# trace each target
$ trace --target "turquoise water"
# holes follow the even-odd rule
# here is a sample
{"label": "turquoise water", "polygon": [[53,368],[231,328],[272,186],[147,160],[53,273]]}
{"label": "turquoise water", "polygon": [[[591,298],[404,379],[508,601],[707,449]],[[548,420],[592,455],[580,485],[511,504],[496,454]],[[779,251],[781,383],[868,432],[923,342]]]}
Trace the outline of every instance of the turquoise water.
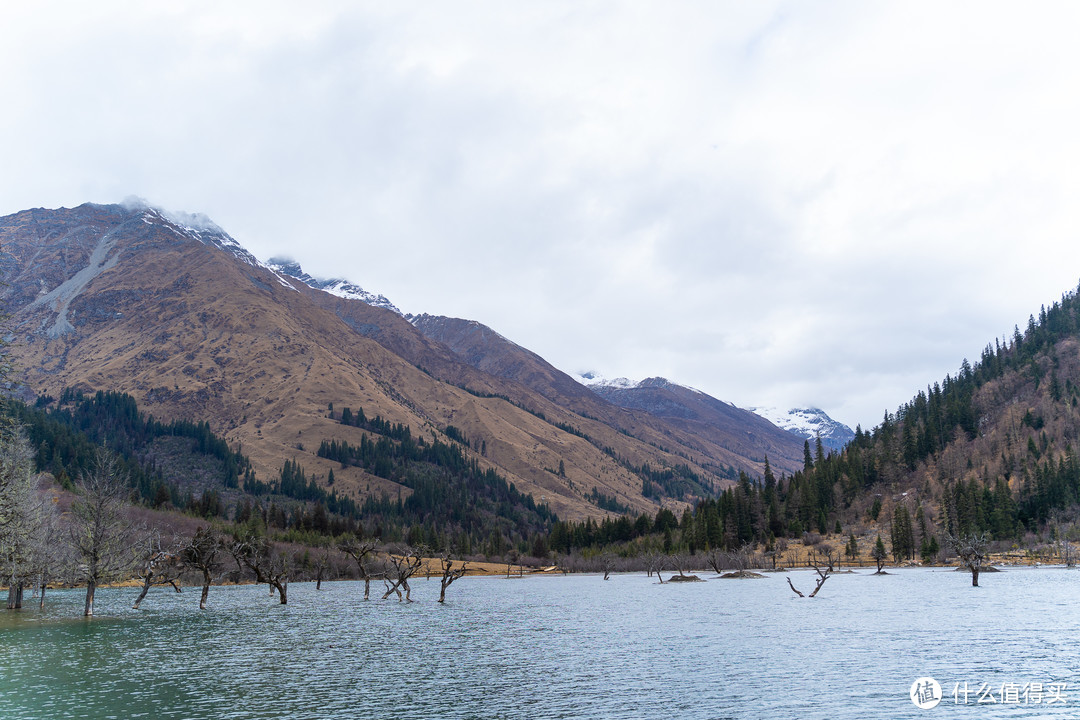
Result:
{"label": "turquoise water", "polygon": [[[362,599],[361,583],[291,584],[288,607],[277,605],[264,586],[212,587],[207,611],[198,611],[198,588],[177,594],[156,588],[138,611],[130,609],[137,589],[99,589],[95,619],[81,619],[82,591],[49,591],[46,610],[0,611],[0,718],[213,718],[305,720],[327,718],[989,718],[1080,717],[1080,572],[1043,567],[982,575],[982,588],[971,588],[969,575],[940,570],[900,570],[889,576],[833,575],[815,599],[796,599],[781,573],[760,579],[660,585],[643,575],[503,578],[464,578],[450,587],[446,605],[437,604],[438,580],[414,582],[414,604]],[[977,690],[985,683],[999,699],[1002,684],[1043,683],[1042,703],[979,704]],[[946,698],[936,709],[920,711],[908,697],[912,682],[923,675],[937,679]],[[812,572],[789,573],[803,592],[813,588]],[[1064,683],[1063,703],[1048,704],[1050,683]]]}

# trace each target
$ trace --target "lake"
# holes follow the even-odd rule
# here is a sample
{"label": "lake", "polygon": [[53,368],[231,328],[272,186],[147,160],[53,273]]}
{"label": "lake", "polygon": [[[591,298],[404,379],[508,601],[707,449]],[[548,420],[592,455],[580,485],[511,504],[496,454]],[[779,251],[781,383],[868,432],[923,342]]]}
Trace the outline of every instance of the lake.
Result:
{"label": "lake", "polygon": [[[338,718],[984,718],[1080,717],[1080,572],[1058,568],[1013,568],[980,577],[981,588],[971,588],[969,575],[942,569],[906,569],[875,577],[868,570],[832,576],[816,598],[798,599],[787,586],[785,574],[806,594],[815,586],[812,570],[748,579],[660,585],[644,575],[558,576],[464,578],[449,588],[446,605],[438,605],[438,579],[414,581],[414,604],[362,599],[361,583],[291,584],[288,607],[275,604],[265,586],[213,587],[207,611],[198,611],[198,589],[153,589],[139,612],[130,608],[138,589],[99,589],[95,619],[82,619],[82,590],[49,591],[46,610],[0,611],[0,718],[207,718],[307,720]],[[920,676],[937,680],[943,700],[931,711],[916,707],[908,692]]]}

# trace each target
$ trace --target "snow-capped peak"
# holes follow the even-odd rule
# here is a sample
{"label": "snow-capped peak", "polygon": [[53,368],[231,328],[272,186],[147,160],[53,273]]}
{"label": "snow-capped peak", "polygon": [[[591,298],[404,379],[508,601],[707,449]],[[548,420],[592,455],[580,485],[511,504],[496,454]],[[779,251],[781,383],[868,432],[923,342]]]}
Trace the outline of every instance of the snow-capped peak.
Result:
{"label": "snow-capped peak", "polygon": [[[223,229],[204,214],[172,211],[150,205],[139,197],[129,197],[120,205],[128,210],[141,213],[141,220],[148,225],[156,225],[167,229],[179,236],[219,248],[233,255],[247,264],[258,267],[266,267]],[[293,287],[279,275],[279,282],[288,287]]]}
{"label": "snow-capped peak", "polygon": [[572,377],[580,383],[590,388],[601,387],[611,387],[623,389],[632,389],[639,386],[640,382],[632,381],[624,377],[609,379],[593,371],[588,371],[581,373],[575,373]]}
{"label": "snow-capped peak", "polygon": [[816,408],[796,408],[785,411],[774,407],[754,407],[749,410],[768,420],[778,427],[800,437],[814,441],[820,435],[824,447],[841,450],[854,436],[854,432],[846,425],[832,419],[823,410]]}
{"label": "snow-capped peak", "polygon": [[602,388],[628,389],[647,388],[681,388],[702,395],[707,395],[702,391],[689,386],[679,384],[662,377],[649,377],[642,380],[636,381],[623,377],[609,379],[593,371],[589,371],[572,375],[578,382],[593,389]]}
{"label": "snow-capped peak", "polygon": [[311,288],[321,290],[337,297],[361,301],[369,305],[381,307],[402,315],[401,311],[390,301],[384,296],[371,293],[356,285],[342,278],[324,279],[314,277],[304,271],[298,262],[290,258],[284,257],[273,257],[268,262],[267,267],[274,272],[298,280]]}

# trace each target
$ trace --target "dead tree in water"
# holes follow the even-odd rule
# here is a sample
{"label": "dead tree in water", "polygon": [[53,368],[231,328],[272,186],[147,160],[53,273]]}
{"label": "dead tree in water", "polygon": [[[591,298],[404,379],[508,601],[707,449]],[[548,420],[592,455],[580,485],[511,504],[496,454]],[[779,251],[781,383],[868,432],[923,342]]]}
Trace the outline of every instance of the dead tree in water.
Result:
{"label": "dead tree in water", "polygon": [[33,511],[37,477],[33,472],[34,455],[23,433],[12,433],[5,427],[0,429],[5,434],[0,440],[0,562],[3,568],[3,581],[8,587],[7,609],[18,609],[22,607],[23,584],[33,528],[36,524]]}
{"label": "dead tree in water", "polygon": [[279,551],[269,539],[263,536],[250,535],[235,541],[228,550],[241,570],[245,567],[254,573],[257,583],[269,584],[271,596],[276,589],[279,595],[281,605],[287,604],[287,591],[292,562],[291,554]]}
{"label": "dead tree in water", "polygon": [[316,590],[321,590],[321,584],[331,566],[330,551],[330,547],[325,547],[318,553],[312,562],[312,566],[316,576]]}
{"label": "dead tree in water", "polygon": [[93,615],[96,588],[102,583],[129,577],[135,559],[133,548],[142,528],[131,523],[126,516],[126,506],[132,491],[127,477],[113,455],[104,449],[99,449],[90,472],[81,474],[76,485],[77,499],[71,504],[70,541],[79,562],[79,579],[85,581],[87,586],[84,613],[88,617]]}
{"label": "dead tree in water", "polygon": [[[810,598],[815,597],[818,592],[833,571],[833,566],[831,562],[823,571],[818,565],[812,565],[819,576],[816,587],[809,595]],[[806,597],[803,593],[796,589],[789,576],[787,579],[789,586],[799,597]]]}
{"label": "dead tree in water", "polygon": [[454,562],[451,554],[447,552],[441,557],[442,567],[442,572],[440,596],[438,602],[444,603],[446,590],[452,582],[466,574],[467,568],[467,563],[463,561],[461,567],[455,570],[453,567]]}
{"label": "dead tree in water", "polygon": [[363,540],[358,537],[343,542],[338,545],[339,549],[354,560],[357,566],[360,577],[364,582],[364,600],[368,600],[370,595],[370,583],[374,576],[373,569],[374,552],[378,543],[377,539]]}
{"label": "dead tree in water", "polygon": [[402,600],[402,590],[404,590],[404,598],[405,602],[411,602],[411,590],[408,581],[421,567],[423,563],[423,553],[421,549],[408,546],[403,546],[397,553],[391,552],[388,557],[392,567],[388,577],[384,579],[387,589],[381,599],[387,599],[392,593],[396,593],[400,603]]}
{"label": "dead tree in water", "polygon": [[191,539],[186,541],[181,548],[180,557],[184,564],[200,572],[203,577],[203,584],[200,599],[200,610],[205,609],[208,596],[209,588],[214,578],[222,569],[222,554],[224,549],[222,541],[207,528],[199,527]]}
{"label": "dead tree in water", "polygon": [[69,549],[63,539],[58,506],[59,497],[49,492],[42,500],[38,524],[31,537],[30,561],[31,576],[34,580],[36,590],[39,594],[39,609],[44,608],[47,587],[62,566],[70,566],[68,553]]}
{"label": "dead tree in water", "polygon": [[988,541],[987,532],[964,534],[954,536],[946,530],[946,540],[953,550],[958,556],[962,564],[969,569],[972,575],[972,587],[978,587],[978,579],[981,568],[989,558]]}
{"label": "dead tree in water", "polygon": [[178,582],[183,569],[179,556],[174,551],[163,549],[158,532],[154,531],[145,540],[145,549],[139,565],[138,575],[143,582],[141,591],[133,605],[133,609],[138,609],[147,595],[150,588],[155,585],[171,585],[177,593],[182,592]]}
{"label": "dead tree in water", "polygon": [[614,567],[616,558],[612,553],[604,553],[599,557],[599,561],[601,568],[603,571],[603,578],[605,581],[610,579],[609,576]]}
{"label": "dead tree in water", "polygon": [[647,577],[651,577],[655,573],[660,583],[664,583],[661,573],[667,563],[668,559],[666,555],[654,552],[650,552],[645,557],[645,562],[647,573]]}

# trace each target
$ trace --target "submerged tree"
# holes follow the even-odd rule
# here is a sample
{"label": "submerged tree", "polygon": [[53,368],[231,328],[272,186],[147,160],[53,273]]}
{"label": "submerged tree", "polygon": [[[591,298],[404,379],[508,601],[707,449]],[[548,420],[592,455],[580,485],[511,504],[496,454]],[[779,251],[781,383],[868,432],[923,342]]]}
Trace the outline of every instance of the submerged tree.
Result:
{"label": "submerged tree", "polygon": [[[809,595],[810,598],[815,597],[833,571],[833,564],[830,562],[823,571],[818,565],[813,565],[818,577],[817,583],[815,589]],[[789,576],[787,580],[790,588],[800,597],[805,597],[802,592],[795,588]]]}
{"label": "submerged tree", "polygon": [[215,576],[222,570],[224,549],[222,541],[209,529],[201,526],[196,529],[195,534],[181,545],[179,557],[183,564],[201,573],[203,580],[202,590],[200,598],[200,609],[205,609],[208,596],[209,588]]}
{"label": "submerged tree", "polygon": [[655,574],[662,585],[664,581],[660,573],[668,563],[668,557],[663,554],[655,552],[648,552],[645,557],[645,565],[648,578]]}
{"label": "submerged tree", "polygon": [[126,474],[122,472],[115,457],[105,449],[99,449],[89,472],[81,474],[76,484],[77,499],[71,505],[70,539],[79,563],[78,574],[87,585],[84,616],[93,616],[96,589],[100,584],[125,578],[132,570],[135,560],[134,547],[142,529],[130,521],[124,512],[130,493]]}
{"label": "submerged tree", "polygon": [[315,557],[313,561],[311,561],[311,565],[316,577],[316,590],[321,590],[321,583],[325,578],[331,567],[330,547],[324,547]]}
{"label": "submerged tree", "polygon": [[162,548],[159,532],[155,531],[148,534],[144,541],[144,549],[139,562],[138,576],[143,580],[141,591],[133,605],[133,609],[138,609],[148,593],[150,588],[155,585],[171,585],[177,593],[182,592],[178,582],[183,569],[180,559],[174,550]]}
{"label": "submerged tree", "polygon": [[29,565],[30,576],[39,595],[39,608],[44,608],[47,585],[60,573],[62,567],[70,567],[69,547],[64,541],[58,506],[59,497],[48,492],[40,501],[37,522],[32,535]]}
{"label": "submerged tree", "polygon": [[370,582],[376,574],[373,572],[374,560],[374,552],[379,541],[370,539],[366,540],[355,537],[342,542],[338,546],[340,550],[353,559],[357,566],[359,574],[364,583],[364,599],[368,600],[370,596]]}
{"label": "submerged tree", "polygon": [[238,539],[230,546],[229,551],[237,563],[239,569],[246,568],[253,572],[258,583],[265,583],[269,585],[271,594],[276,590],[279,594],[280,604],[287,604],[287,592],[289,577],[292,568],[293,560],[291,553],[281,551],[265,536],[251,534]]}
{"label": "submerged tree", "polygon": [[454,561],[452,554],[446,551],[441,558],[442,568],[442,573],[440,594],[438,602],[444,604],[446,591],[452,582],[466,574],[467,568],[467,563],[463,561],[461,567],[456,569],[453,567]]}
{"label": "submerged tree", "polygon": [[33,452],[25,435],[20,429],[5,423],[0,429],[0,560],[3,564],[3,580],[9,589],[7,609],[21,608],[23,586],[27,576],[32,555],[34,533],[38,525],[41,501],[37,493],[38,478],[33,471]]}
{"label": "submerged tree", "polygon": [[408,581],[421,567],[423,563],[423,551],[419,548],[408,546],[401,546],[398,551],[389,553],[389,560],[391,567],[388,573],[388,577],[384,578],[386,589],[382,599],[388,598],[392,593],[396,593],[400,603],[403,598],[402,593],[403,589],[405,602],[411,602],[411,589]]}
{"label": "submerged tree", "polygon": [[962,564],[970,570],[972,577],[972,586],[977,587],[980,570],[989,558],[988,542],[989,542],[988,534],[984,532],[961,534],[954,536],[946,531],[946,537],[950,547],[958,556]]}

